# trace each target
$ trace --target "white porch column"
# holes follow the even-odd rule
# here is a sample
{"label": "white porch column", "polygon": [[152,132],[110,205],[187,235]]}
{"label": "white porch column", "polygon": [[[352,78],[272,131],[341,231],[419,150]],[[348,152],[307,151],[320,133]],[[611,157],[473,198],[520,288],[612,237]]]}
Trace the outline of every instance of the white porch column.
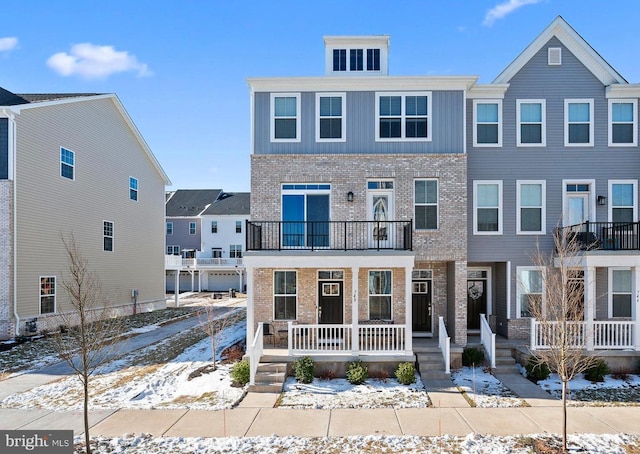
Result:
{"label": "white porch column", "polygon": [[202,278],[202,274],[201,271],[198,271],[198,292],[201,292],[202,283],[201,285]]}
{"label": "white porch column", "polygon": [[405,326],[406,324],[405,333],[406,338],[405,341],[405,350],[407,354],[412,354],[412,273],[413,267],[406,267],[405,270]]}
{"label": "white porch column", "polygon": [[359,330],[358,321],[359,317],[358,298],[358,291],[359,267],[354,267],[350,270],[352,270],[352,335],[352,351],[355,356],[359,353]]}
{"label": "white porch column", "polygon": [[191,276],[191,292],[195,291],[194,290],[194,272],[195,271],[191,270],[189,272]]}
{"label": "white porch column", "polygon": [[639,311],[640,297],[640,271],[638,267],[631,267],[632,281],[632,302],[632,320],[634,321],[633,332],[633,340],[634,350],[639,351],[640,349],[640,315]]}
{"label": "white porch column", "polygon": [[174,291],[175,305],[177,307],[179,307],[179,284],[180,280],[179,278],[180,274],[180,270],[176,270],[175,273]]}
{"label": "white porch column", "polygon": [[246,267],[247,289],[246,311],[247,327],[247,332],[246,345],[248,349],[252,344],[254,336],[255,324],[254,306],[253,293],[253,267]]}
{"label": "white porch column", "polygon": [[595,267],[585,267],[584,270],[584,306],[585,304],[584,313],[586,344],[585,346],[587,351],[594,351],[594,326],[596,297],[595,280],[596,273],[595,272]]}

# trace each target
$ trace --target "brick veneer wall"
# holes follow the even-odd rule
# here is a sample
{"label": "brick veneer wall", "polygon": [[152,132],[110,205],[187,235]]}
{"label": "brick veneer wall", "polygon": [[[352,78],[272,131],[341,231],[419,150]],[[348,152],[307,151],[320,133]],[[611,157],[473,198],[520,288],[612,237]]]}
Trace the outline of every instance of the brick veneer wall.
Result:
{"label": "brick veneer wall", "polygon": [[12,276],[13,264],[13,181],[0,181],[0,339],[6,339],[15,336],[13,314],[13,280]]}

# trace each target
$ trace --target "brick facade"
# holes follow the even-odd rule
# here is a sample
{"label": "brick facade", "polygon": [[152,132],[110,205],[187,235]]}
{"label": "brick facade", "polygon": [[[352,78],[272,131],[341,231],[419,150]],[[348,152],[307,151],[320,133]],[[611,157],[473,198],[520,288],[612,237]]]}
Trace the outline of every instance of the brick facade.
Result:
{"label": "brick facade", "polygon": [[13,182],[8,180],[0,181],[0,339],[12,338],[15,334],[15,329],[13,315],[13,276],[12,272],[13,268]]}

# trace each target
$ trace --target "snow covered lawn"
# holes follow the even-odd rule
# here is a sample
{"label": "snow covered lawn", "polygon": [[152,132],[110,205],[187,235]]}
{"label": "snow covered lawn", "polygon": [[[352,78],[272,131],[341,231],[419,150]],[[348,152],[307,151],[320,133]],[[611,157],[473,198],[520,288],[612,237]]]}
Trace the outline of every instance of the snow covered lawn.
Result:
{"label": "snow covered lawn", "polygon": [[520,407],[528,405],[524,400],[516,396],[498,380],[494,376],[480,368],[463,367],[460,369],[452,372],[452,379],[456,385],[476,407],[494,407],[498,408],[513,407]]}
{"label": "snow covered lawn", "polygon": [[[624,406],[636,406],[640,405],[640,378],[636,375],[630,375],[624,380],[612,378],[610,375],[605,376],[605,381],[600,383],[594,383],[585,379],[582,373],[577,378],[569,382],[568,387],[569,394],[568,399],[569,405],[576,406],[601,406],[605,405]],[[556,373],[551,375],[549,378],[538,382],[537,384],[557,398],[561,398],[561,382]]]}
{"label": "snow covered lawn", "polygon": [[[232,387],[229,372],[231,365],[226,364],[218,365],[218,370],[212,372],[208,370],[212,359],[211,341],[204,334],[201,328],[197,326],[176,336],[131,353],[106,365],[91,381],[90,409],[105,409],[136,408],[140,409],[159,408],[219,409],[232,407],[244,395],[244,389]],[[82,392],[80,382],[74,375],[58,381],[7,397],[0,404],[9,408],[44,408],[54,410],[80,410],[82,406]],[[245,338],[247,323],[243,321],[229,328],[224,340],[218,347],[218,356],[227,347]]]}
{"label": "snow covered lawn", "polygon": [[293,377],[288,377],[284,386],[284,391],[277,405],[282,408],[301,408],[324,409],[353,408],[418,408],[432,406],[421,379],[416,375],[416,383],[409,385],[402,385],[394,378],[390,378],[385,381],[377,379],[368,379],[363,385],[352,385],[345,379],[339,379],[323,380],[316,378],[309,384],[298,383]]}

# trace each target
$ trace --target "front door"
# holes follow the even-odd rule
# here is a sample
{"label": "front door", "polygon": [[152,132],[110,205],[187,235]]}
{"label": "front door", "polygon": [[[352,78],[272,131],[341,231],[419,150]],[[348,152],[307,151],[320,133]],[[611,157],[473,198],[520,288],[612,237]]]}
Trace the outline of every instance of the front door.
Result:
{"label": "front door", "polygon": [[318,322],[321,324],[343,324],[343,281],[319,281],[318,308]]}
{"label": "front door", "polygon": [[487,279],[474,278],[476,279],[468,279],[467,284],[467,329],[472,330],[480,330],[480,314],[487,314]]}
{"label": "front door", "polygon": [[413,320],[412,329],[414,334],[428,333],[432,332],[432,312],[431,289],[431,281],[424,280],[426,281],[413,281],[412,286],[412,322]]}
{"label": "front door", "polygon": [[369,221],[369,248],[380,248],[384,249],[393,248],[393,223],[388,221],[393,221],[393,181],[368,181],[367,202],[367,219]]}
{"label": "front door", "polygon": [[568,206],[568,211],[567,218],[568,226],[581,224],[588,220],[589,220],[589,194],[568,194],[567,198]]}

